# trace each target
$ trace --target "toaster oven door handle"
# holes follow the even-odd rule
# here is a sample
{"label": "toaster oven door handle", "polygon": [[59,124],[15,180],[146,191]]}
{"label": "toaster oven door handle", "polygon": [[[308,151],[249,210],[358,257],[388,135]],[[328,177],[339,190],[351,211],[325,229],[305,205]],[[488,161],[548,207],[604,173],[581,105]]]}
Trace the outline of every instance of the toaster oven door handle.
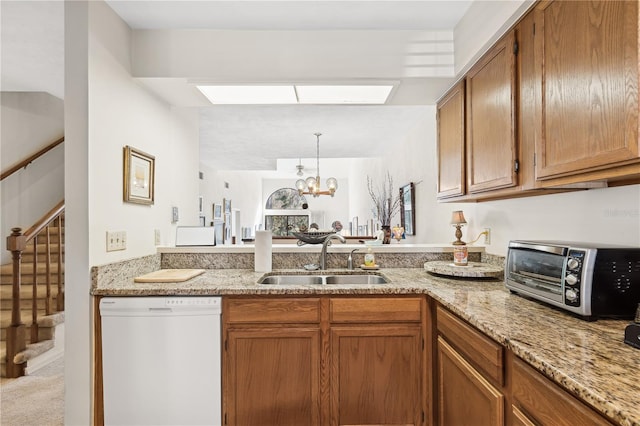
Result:
{"label": "toaster oven door handle", "polygon": [[552,254],[564,256],[567,254],[568,248],[564,247],[544,245],[530,243],[511,241],[509,245],[510,248],[519,248],[550,253]]}

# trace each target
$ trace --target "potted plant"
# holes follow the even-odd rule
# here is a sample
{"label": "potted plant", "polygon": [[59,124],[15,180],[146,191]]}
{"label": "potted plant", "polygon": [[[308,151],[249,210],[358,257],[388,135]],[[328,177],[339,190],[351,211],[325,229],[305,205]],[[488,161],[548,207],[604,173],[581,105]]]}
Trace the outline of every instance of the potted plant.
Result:
{"label": "potted plant", "polygon": [[371,177],[367,176],[367,183],[368,191],[374,205],[373,211],[375,216],[379,221],[385,233],[383,244],[390,244],[391,228],[391,220],[393,216],[399,212],[400,204],[400,196],[398,191],[394,191],[393,179],[388,171],[381,186],[375,186]]}

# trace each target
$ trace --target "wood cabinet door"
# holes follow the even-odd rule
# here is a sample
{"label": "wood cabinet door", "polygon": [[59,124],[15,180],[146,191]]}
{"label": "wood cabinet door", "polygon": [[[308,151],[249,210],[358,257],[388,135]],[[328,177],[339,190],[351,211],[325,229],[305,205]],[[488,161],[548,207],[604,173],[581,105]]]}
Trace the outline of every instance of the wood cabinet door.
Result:
{"label": "wood cabinet door", "polygon": [[464,93],[465,83],[463,79],[447,93],[437,105],[437,158],[438,162],[437,193],[437,198],[446,198],[465,194],[465,179],[464,175],[465,161],[465,110]]}
{"label": "wood cabinet door", "polygon": [[421,404],[422,364],[422,334],[420,325],[390,326],[376,325],[378,326],[333,326],[330,331],[331,351],[331,402],[331,425],[423,425],[423,408]]}
{"label": "wood cabinet door", "polygon": [[638,122],[638,1],[544,1],[535,8],[536,54],[537,68],[542,84],[539,125],[542,131],[536,142],[536,177],[540,179],[579,173],[637,161],[639,157]]}
{"label": "wood cabinet door", "polygon": [[493,386],[441,337],[438,337],[437,345],[438,361],[438,417],[440,425],[473,426],[479,425],[496,426],[504,424],[504,395]]}
{"label": "wood cabinet door", "polygon": [[467,190],[471,193],[515,186],[517,182],[515,117],[516,113],[516,57],[514,51],[515,38],[513,30],[497,43],[469,72],[466,79],[466,136]]}
{"label": "wood cabinet door", "polygon": [[[534,424],[544,426],[570,426],[574,425],[595,426],[612,425],[592,409],[565,391],[518,358],[513,358],[512,371],[512,399],[521,414],[526,412],[526,417]],[[519,416],[521,421],[523,416]]]}
{"label": "wood cabinet door", "polygon": [[241,426],[281,426],[318,425],[320,421],[320,330],[316,328],[254,328],[228,330],[228,346],[225,352],[224,363],[225,378],[224,393],[226,424]]}

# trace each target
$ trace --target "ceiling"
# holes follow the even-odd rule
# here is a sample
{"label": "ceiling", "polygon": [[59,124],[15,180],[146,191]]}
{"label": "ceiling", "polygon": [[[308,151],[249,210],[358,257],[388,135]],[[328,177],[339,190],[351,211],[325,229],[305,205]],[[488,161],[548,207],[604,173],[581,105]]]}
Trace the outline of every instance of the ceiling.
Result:
{"label": "ceiling", "polygon": [[[314,132],[322,132],[320,151],[322,158],[376,157],[388,153],[389,147],[403,142],[419,121],[453,80],[453,29],[472,2],[450,0],[378,1],[303,0],[289,1],[154,1],[109,0],[108,4],[134,30],[214,30],[226,39],[255,36],[242,46],[243,57],[236,64],[228,54],[224,74],[190,75],[188,71],[179,76],[135,75],[143,84],[173,105],[199,108],[201,162],[214,169],[253,170],[274,170],[277,158],[314,158],[316,149]],[[63,2],[20,2],[2,1],[2,90],[44,90],[61,98],[64,92],[63,63]],[[377,106],[338,105],[210,106],[192,95],[193,85],[188,82],[194,78],[240,84],[263,82],[297,83],[311,80],[334,82],[393,81],[397,85],[387,105]],[[445,45],[450,64],[423,65],[436,56],[434,52],[414,52],[422,37],[429,40],[442,37],[447,40],[432,45],[440,49]],[[262,63],[251,63],[251,57],[262,58]],[[349,45],[343,51],[340,40]]]}

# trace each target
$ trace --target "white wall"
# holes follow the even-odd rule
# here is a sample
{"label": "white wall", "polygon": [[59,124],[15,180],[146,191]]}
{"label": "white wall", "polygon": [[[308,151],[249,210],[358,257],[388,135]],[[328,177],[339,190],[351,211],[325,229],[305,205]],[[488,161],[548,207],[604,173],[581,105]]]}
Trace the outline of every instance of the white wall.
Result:
{"label": "white wall", "polygon": [[[171,223],[171,206],[179,207],[180,219],[177,225],[198,225],[198,117],[196,111],[174,109],[152,95],[131,77],[130,66],[131,29],[107,6],[99,2],[94,7],[99,18],[91,21],[92,41],[90,47],[89,112],[90,164],[94,165],[91,170],[91,260],[94,265],[155,253],[154,230],[159,228],[163,243],[171,245],[175,242],[175,224]],[[155,156],[155,203],[150,206],[123,202],[123,148],[126,144]],[[106,231],[127,231],[127,250],[106,253]]]}
{"label": "white wall", "polygon": [[537,197],[480,203],[476,206],[475,215],[469,225],[479,232],[484,225],[492,228],[492,241],[487,252],[505,255],[509,239],[544,239],[578,241],[640,246],[640,184],[622,187],[590,190],[561,194],[546,195]]}
{"label": "white wall", "polygon": [[[64,142],[29,165],[3,180],[1,186],[1,263],[10,262],[10,253],[6,251],[6,238],[11,232],[11,227],[20,227],[25,230],[32,225],[52,208],[64,199]],[[0,116],[1,122],[0,169],[4,171],[64,135],[64,105],[61,99],[43,92],[2,92]]]}
{"label": "white wall", "polygon": [[[66,58],[65,129],[68,139],[65,174],[67,205],[66,283],[67,309],[65,357],[67,365],[74,366],[65,370],[65,425],[85,425],[91,423],[91,382],[92,314],[90,292],[90,267],[123,259],[155,254],[154,229],[161,229],[163,242],[173,244],[175,229],[171,222],[171,206],[179,206],[183,219],[178,224],[193,225],[197,224],[198,170],[198,119],[195,111],[174,109],[149,93],[130,76],[130,46],[131,30],[104,2],[65,2],[66,36]],[[127,144],[156,156],[155,204],[151,206],[123,203],[123,148]],[[127,250],[106,253],[106,230],[127,231]]]}
{"label": "white wall", "polygon": [[505,0],[493,1],[484,0],[472,2],[467,12],[455,27],[454,32],[454,69],[456,75],[460,75],[464,72],[496,41],[519,19],[534,2],[530,0]]}

